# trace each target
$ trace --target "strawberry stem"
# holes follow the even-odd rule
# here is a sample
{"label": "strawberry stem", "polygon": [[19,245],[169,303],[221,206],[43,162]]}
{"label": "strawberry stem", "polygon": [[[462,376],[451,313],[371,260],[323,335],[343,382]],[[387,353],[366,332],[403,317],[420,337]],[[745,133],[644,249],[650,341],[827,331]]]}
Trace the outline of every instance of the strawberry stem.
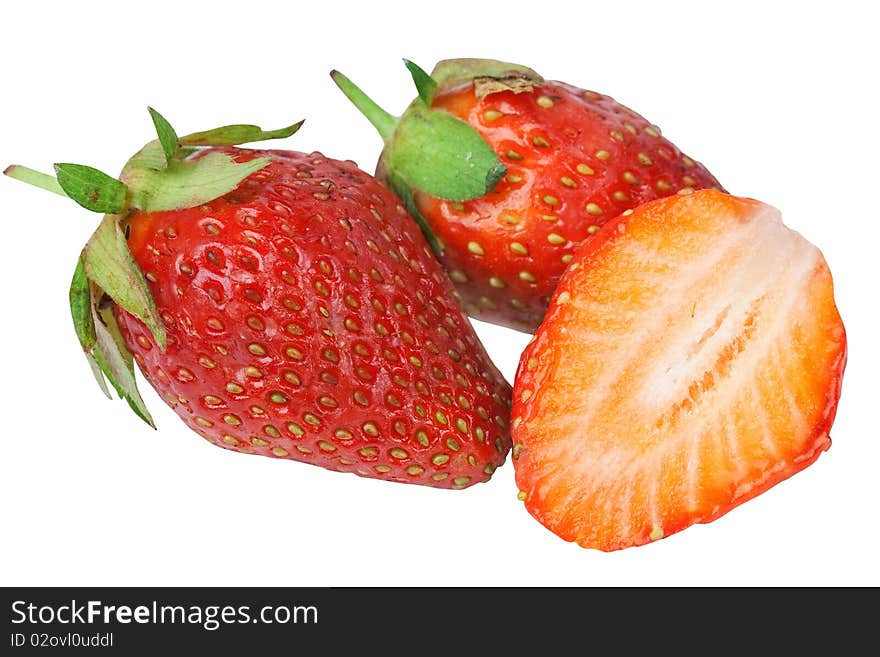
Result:
{"label": "strawberry stem", "polygon": [[384,142],[389,142],[398,120],[379,106],[348,78],[337,70],[333,70],[330,74],[332,79],[346,96],[355,106],[370,122],[378,131]]}
{"label": "strawberry stem", "polygon": [[62,188],[55,177],[21,165],[10,165],[3,172],[6,176],[59,195],[67,197],[67,195]]}

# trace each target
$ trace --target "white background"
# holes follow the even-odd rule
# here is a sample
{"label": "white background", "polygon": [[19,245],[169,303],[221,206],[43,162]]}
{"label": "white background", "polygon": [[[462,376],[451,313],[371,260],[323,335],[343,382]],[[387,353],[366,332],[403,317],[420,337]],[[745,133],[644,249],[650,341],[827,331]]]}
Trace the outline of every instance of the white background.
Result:
{"label": "white background", "polygon": [[[0,105],[0,166],[16,162],[49,171],[54,161],[83,162],[115,174],[132,152],[153,137],[146,105],[157,107],[183,134],[231,122],[254,122],[270,129],[306,117],[304,129],[278,146],[352,160],[372,172],[380,139],[333,85],[327,73],[340,68],[394,114],[414,95],[401,57],[430,69],[438,59],[460,56],[490,57],[530,65],[545,76],[609,94],[651,119],[684,151],[707,165],[727,189],[780,207],[786,222],[822,249],[834,275],[837,302],[848,332],[849,358],[831,449],[805,470],[711,524],[696,526],[648,546],[606,554],[565,543],[536,522],[517,501],[510,460],[486,483],[461,491],[443,491],[362,479],[292,462],[239,455],[213,447],[186,429],[145,383],[141,385],[159,431],[147,429],[120,401],[108,401],[97,391],[70,325],[66,295],[74,260],[99,218],[72,203],[5,178],[0,180],[2,313],[2,413],[0,417],[0,585],[111,585],[508,586],[880,585],[877,549],[880,539],[880,436],[877,419],[880,128],[878,23],[865,2],[800,3],[604,2],[248,2],[4,3],[0,20],[3,101]],[[527,336],[480,323],[477,328],[500,369],[511,380]]]}

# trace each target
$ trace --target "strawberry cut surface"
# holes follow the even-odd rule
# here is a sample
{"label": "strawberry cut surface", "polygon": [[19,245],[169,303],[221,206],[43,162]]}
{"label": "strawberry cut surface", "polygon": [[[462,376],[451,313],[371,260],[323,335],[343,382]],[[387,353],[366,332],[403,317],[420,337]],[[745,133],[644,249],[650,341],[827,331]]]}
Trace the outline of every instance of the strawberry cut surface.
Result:
{"label": "strawberry cut surface", "polygon": [[513,458],[520,499],[538,521],[562,538],[608,552],[665,538],[697,523],[710,522],[812,464],[828,448],[846,361],[846,333],[835,304],[831,275],[820,250],[783,224],[779,211],[758,201],[705,190],[649,202],[611,221],[577,253],[552,299],[545,319],[521,358],[514,383]]}

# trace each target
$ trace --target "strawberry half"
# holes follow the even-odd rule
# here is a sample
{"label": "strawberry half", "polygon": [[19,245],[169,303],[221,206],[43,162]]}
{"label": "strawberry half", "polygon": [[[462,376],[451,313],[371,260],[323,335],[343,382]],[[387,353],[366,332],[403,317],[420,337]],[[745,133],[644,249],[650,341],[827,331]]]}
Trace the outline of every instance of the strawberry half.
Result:
{"label": "strawberry half", "polygon": [[212,444],[239,452],[300,461],[367,477],[458,489],[489,479],[509,451],[509,387],[491,361],[455,298],[453,287],[415,224],[393,194],[353,163],[292,151],[240,149],[232,145],[290,135],[299,125],[274,133],[239,124],[179,138],[164,118],[152,112],[159,136],[130,160],[118,180],[82,165],[56,165],[57,179],[16,165],[5,173],[68,196],[90,209],[108,213],[82,253],[71,287],[71,307],[77,332],[100,385],[107,391],[105,378],[144,420],[153,423],[135,384],[133,364],[188,426]]}
{"label": "strawberry half", "polygon": [[362,112],[376,125],[386,142],[377,171],[407,203],[431,237],[435,251],[457,286],[466,311],[475,318],[531,332],[537,327],[546,310],[548,300],[577,245],[590,239],[606,221],[644,202],[677,193],[681,189],[720,188],[718,182],[705,167],[685,155],[648,120],[608,96],[558,81],[546,81],[530,68],[492,60],[460,59],[440,61],[430,75],[407,61],[420,95],[399,119],[388,116],[341,74],[333,72],[334,80]]}
{"label": "strawberry half", "polygon": [[580,249],[553,296],[547,316],[521,358],[515,380],[512,431],[516,481],[528,511],[554,533],[581,546],[608,551],[644,544],[674,534],[696,523],[707,523],[810,465],[830,444],[829,432],[836,413],[846,358],[845,330],[834,302],[831,274],[818,248],[784,225],[777,210],[758,201],[707,190],[650,202],[608,223],[593,240]]}

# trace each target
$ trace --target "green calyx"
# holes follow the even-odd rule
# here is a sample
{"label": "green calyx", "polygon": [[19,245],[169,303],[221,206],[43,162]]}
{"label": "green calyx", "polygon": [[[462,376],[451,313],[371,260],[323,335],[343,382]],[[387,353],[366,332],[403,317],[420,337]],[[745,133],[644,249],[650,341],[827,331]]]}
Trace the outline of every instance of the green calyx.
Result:
{"label": "green calyx", "polygon": [[87,209],[104,214],[102,221],[80,254],[70,287],[69,302],[75,331],[99,386],[109,398],[108,382],[143,421],[155,426],[137,388],[132,357],[121,336],[113,312],[113,303],[135,316],[147,326],[160,349],[164,350],[167,342],[165,328],[146,280],[128,248],[123,226],[133,212],[184,209],[212,201],[237,188],[242,181],[271,162],[271,158],[263,157],[239,163],[226,153],[211,150],[198,157],[188,157],[203,147],[235,145],[290,136],[298,130],[303,121],[275,131],[264,131],[255,125],[237,124],[179,137],[168,121],[152,108],[148,107],[158,138],[146,145],[128,161],[118,179],[86,165],[63,163],[54,165],[55,177],[18,165],[8,166],[4,175],[69,198]]}
{"label": "green calyx", "polygon": [[433,109],[432,104],[435,95],[463,84],[472,83],[478,97],[506,90],[516,92],[529,91],[543,81],[539,75],[527,67],[491,60],[460,59],[440,61],[430,75],[413,62],[404,60],[419,94],[400,117],[394,117],[380,107],[342,73],[334,70],[330,75],[340,89],[377,130],[384,141],[384,147],[377,169],[417,221],[435,252],[440,255],[440,244],[415,206],[413,195],[416,190],[450,201],[464,201],[482,196],[492,191],[507,172],[499,157],[472,126],[442,109]]}
{"label": "green calyx", "polygon": [[510,91],[514,93],[531,92],[536,86],[540,86],[544,81],[540,75],[528,67],[496,60],[486,59],[463,58],[439,61],[430,75],[436,81],[438,90],[442,92],[467,83],[473,83],[476,97],[480,98],[503,91]]}

